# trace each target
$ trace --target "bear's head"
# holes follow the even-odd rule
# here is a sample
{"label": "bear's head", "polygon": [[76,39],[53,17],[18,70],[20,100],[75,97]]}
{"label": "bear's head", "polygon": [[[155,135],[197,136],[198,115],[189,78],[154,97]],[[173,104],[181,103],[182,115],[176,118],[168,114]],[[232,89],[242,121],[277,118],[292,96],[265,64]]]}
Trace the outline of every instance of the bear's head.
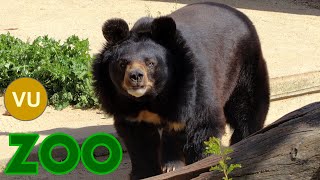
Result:
{"label": "bear's head", "polygon": [[116,91],[125,96],[136,98],[156,96],[164,90],[172,75],[172,54],[165,46],[165,44],[170,42],[170,40],[174,39],[176,32],[176,25],[173,19],[169,17],[163,17],[155,19],[147,18],[139,20],[130,31],[127,23],[121,19],[113,19],[106,21],[102,28],[103,34],[107,42],[106,47],[102,53],[102,59],[108,69],[106,71]]}

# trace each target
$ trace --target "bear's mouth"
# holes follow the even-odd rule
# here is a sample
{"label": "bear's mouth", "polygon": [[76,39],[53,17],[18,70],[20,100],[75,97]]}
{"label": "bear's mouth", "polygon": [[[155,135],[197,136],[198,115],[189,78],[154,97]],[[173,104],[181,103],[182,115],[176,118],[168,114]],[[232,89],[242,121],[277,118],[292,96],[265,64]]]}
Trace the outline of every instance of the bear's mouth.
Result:
{"label": "bear's mouth", "polygon": [[137,86],[133,86],[129,89],[136,90],[143,89],[147,87],[143,85],[139,85]]}
{"label": "bear's mouth", "polygon": [[146,93],[147,89],[147,87],[145,86],[134,86],[128,89],[127,90],[128,94],[133,95],[131,96],[137,97],[137,98],[142,96]]}

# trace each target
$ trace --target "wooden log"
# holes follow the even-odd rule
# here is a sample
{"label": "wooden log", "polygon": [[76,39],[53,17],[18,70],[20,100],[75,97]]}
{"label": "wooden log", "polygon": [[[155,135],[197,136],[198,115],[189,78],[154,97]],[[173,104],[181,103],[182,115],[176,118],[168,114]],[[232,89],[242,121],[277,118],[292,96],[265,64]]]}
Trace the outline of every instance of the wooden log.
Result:
{"label": "wooden log", "polygon": [[[320,101],[304,107],[288,114],[261,130],[236,144],[230,147],[235,151],[229,155],[232,159],[227,163],[240,163],[243,167],[235,170],[229,175],[235,179],[273,179],[320,179]],[[214,156],[210,156],[193,164],[189,165],[172,172],[148,178],[148,180],[163,179],[179,179],[183,180],[188,179],[222,179],[223,174],[216,171],[212,172],[208,172],[209,168],[217,164],[220,158]]]}

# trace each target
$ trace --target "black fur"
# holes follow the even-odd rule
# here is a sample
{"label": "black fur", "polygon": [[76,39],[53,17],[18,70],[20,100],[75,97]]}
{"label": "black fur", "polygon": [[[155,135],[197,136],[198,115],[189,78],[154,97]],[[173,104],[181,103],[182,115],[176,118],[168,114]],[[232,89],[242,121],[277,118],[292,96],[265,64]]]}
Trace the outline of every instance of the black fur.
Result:
{"label": "black fur", "polygon": [[112,19],[110,20],[105,22],[102,29],[103,33],[104,36],[107,41],[111,43],[115,43],[129,36],[129,28],[127,24],[124,20],[120,19]]}
{"label": "black fur", "polygon": [[[269,105],[269,91],[268,76],[265,62],[262,55],[259,39],[253,24],[245,15],[234,9],[224,5],[213,3],[201,3],[186,6],[165,17],[155,18],[141,18],[128,33],[123,20],[109,20],[108,22],[116,22],[103,27],[105,36],[108,42],[96,58],[93,65],[94,88],[105,112],[114,116],[116,130],[123,139],[129,153],[132,163],[131,179],[138,179],[155,175],[162,172],[161,168],[168,168],[178,165],[182,159],[187,165],[205,157],[203,142],[212,136],[220,138],[224,132],[225,124],[229,123],[234,130],[231,140],[231,145],[262,128],[265,120]],[[147,72],[154,85],[144,96],[138,98],[130,95],[120,86],[125,72],[118,65],[124,63],[139,59],[143,64],[148,59],[156,59],[156,66]],[[136,117],[143,109],[158,115],[162,118],[160,124],[133,121],[128,117]],[[180,130],[171,130],[168,125],[173,123],[182,123],[186,127]],[[159,128],[163,129],[161,138],[158,132]]]}

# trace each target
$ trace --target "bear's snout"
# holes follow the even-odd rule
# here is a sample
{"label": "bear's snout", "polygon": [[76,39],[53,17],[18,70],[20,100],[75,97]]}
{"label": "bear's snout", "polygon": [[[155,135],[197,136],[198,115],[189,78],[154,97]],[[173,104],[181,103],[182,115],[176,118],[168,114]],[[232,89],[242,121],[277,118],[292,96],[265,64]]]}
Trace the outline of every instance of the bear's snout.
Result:
{"label": "bear's snout", "polygon": [[129,79],[131,82],[131,84],[137,84],[137,85],[142,82],[144,76],[144,72],[142,70],[138,69],[133,69],[135,70],[131,70],[129,73]]}
{"label": "bear's snout", "polygon": [[140,62],[133,62],[129,64],[128,64],[125,71],[124,81],[124,85],[125,89],[129,89],[133,88],[133,89],[141,87],[146,86],[147,78],[147,72],[146,68],[144,64]]}
{"label": "bear's snout", "polygon": [[133,62],[129,64],[128,64],[126,68],[122,87],[127,91],[128,95],[129,94],[136,97],[140,97],[144,95],[147,91],[149,89],[153,86],[153,83],[149,80],[146,66],[141,62]]}

